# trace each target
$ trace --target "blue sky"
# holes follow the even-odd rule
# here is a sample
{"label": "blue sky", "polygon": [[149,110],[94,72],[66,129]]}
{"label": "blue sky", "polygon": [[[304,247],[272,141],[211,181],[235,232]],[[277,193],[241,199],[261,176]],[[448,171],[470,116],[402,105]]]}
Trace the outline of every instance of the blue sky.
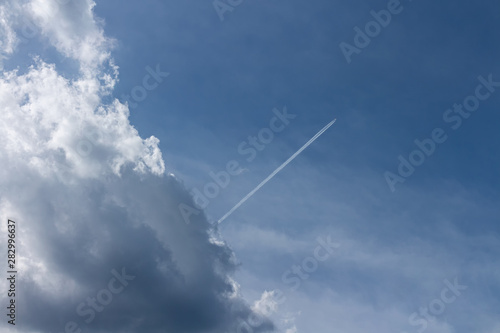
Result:
{"label": "blue sky", "polygon": [[[219,21],[210,3],[166,3],[152,1],[125,7],[123,15],[115,15],[107,21],[107,32],[119,40],[117,62],[123,72],[117,91],[126,91],[142,79],[144,66],[158,64],[172,76],[132,113],[131,120],[141,133],[158,135],[166,162],[190,186],[200,188],[211,180],[207,172],[223,170],[227,161],[242,158],[237,151],[238,144],[267,125],[273,108],[286,108],[298,117],[247,166],[249,171],[232,179],[227,189],[214,199],[207,211],[216,220],[329,121],[337,117],[337,123],[320,139],[228,219],[220,228],[243,264],[242,287],[252,293],[279,285],[282,270],[302,254],[293,241],[311,243],[315,236],[329,233],[342,244],[339,230],[360,242],[373,242],[390,253],[398,248],[406,255],[435,257],[436,275],[404,280],[395,272],[378,273],[344,267],[343,278],[353,279],[352,283],[341,281],[336,263],[313,276],[310,288],[355,289],[366,297],[366,305],[375,307],[377,302],[392,302],[392,283],[401,284],[405,295],[401,302],[406,305],[409,315],[419,301],[431,297],[417,287],[419,282],[439,287],[446,276],[458,275],[472,285],[475,281],[466,268],[475,257],[463,257],[462,249],[470,237],[498,237],[498,144],[499,95],[494,94],[455,132],[441,119],[445,110],[472,93],[478,82],[477,77],[491,74],[500,81],[500,70],[497,59],[498,3],[415,2],[402,4],[404,10],[348,65],[338,45],[343,41],[353,44],[354,26],[362,26],[372,19],[369,11],[387,8],[387,1],[345,3],[325,1],[306,3],[297,1],[245,2],[226,14],[224,22]],[[384,171],[396,172],[398,154],[407,155],[415,149],[414,140],[428,138],[435,127],[444,128],[449,137],[405,183],[396,185],[397,191],[391,194],[383,176]],[[286,239],[288,252],[279,247],[257,251],[259,232]],[[309,326],[313,320],[305,314],[298,320],[301,331],[330,331],[326,317],[323,325]],[[458,308],[449,310],[450,324],[457,332],[474,329],[457,319]],[[100,17],[108,17],[107,12],[116,10],[116,3],[110,1],[95,8]],[[453,258],[454,264],[441,262],[440,251]],[[499,248],[486,246],[484,255],[493,255]],[[459,234],[463,239],[449,238],[450,229]],[[498,290],[490,295],[493,305],[498,297]],[[305,294],[314,300],[314,291],[303,290]],[[270,286],[253,280],[268,279]],[[426,244],[427,249],[420,248],[413,242]],[[299,304],[291,309],[306,311]],[[316,312],[329,311],[318,306]]]}
{"label": "blue sky", "polygon": [[[217,233],[237,259],[234,277],[243,301],[256,312],[263,303],[278,307],[268,315],[276,332],[365,332],[371,330],[390,332],[499,332],[498,310],[500,291],[498,287],[500,242],[499,215],[499,168],[500,74],[498,39],[500,4],[494,1],[474,2],[458,1],[400,1],[400,12],[348,63],[339,45],[343,42],[355,45],[355,29],[375,20],[369,12],[387,10],[389,1],[243,1],[220,18],[211,1],[159,1],[127,2],[112,0],[97,2],[92,15],[110,42],[105,46],[119,70],[115,87],[98,102],[107,106],[115,98],[125,104],[123,96],[142,84],[148,67],[170,73],[135,107],[130,107],[129,122],[141,138],[158,137],[166,173],[172,173],[189,192],[213,181],[209,173],[225,171],[228,161],[236,160],[243,169],[212,199],[204,211],[209,223],[215,222],[330,121],[337,119],[336,123],[267,184],[217,227]],[[19,45],[4,61],[4,72],[17,68],[22,75],[37,54],[45,63],[54,63],[58,74],[67,79],[82,77],[82,59],[66,55],[47,33]],[[386,171],[398,175],[399,155],[407,159],[417,148],[414,140],[428,140],[437,127],[448,137],[444,143],[434,143],[434,149],[406,180],[391,188],[386,179]],[[293,290],[283,277],[286,271],[313,255],[319,239],[331,238],[339,247]],[[295,116],[250,162],[237,150],[241,143],[270,126],[270,120],[285,109]],[[455,279],[467,288],[430,321],[421,314],[410,319],[421,307],[430,306]],[[471,95],[477,96],[478,84],[484,97],[477,108],[455,130],[445,112]],[[154,181],[146,177],[145,183],[123,181],[130,191],[145,192]],[[276,305],[277,289],[283,292],[287,300]],[[483,85],[489,76],[499,87]],[[256,332],[264,329],[264,325],[251,325]],[[182,240],[186,233],[180,232],[172,237]],[[106,161],[106,149],[100,159]]]}
{"label": "blue sky", "polygon": [[[372,3],[354,2],[348,6],[326,2],[308,4],[289,2],[266,4],[245,2],[226,14],[225,22],[220,22],[210,2],[202,5],[149,2],[124,6],[123,13],[116,12],[115,2],[110,1],[96,6],[96,14],[106,19],[106,32],[118,40],[115,58],[121,73],[115,95],[129,92],[146,74],[144,67],[159,64],[162,70],[172,73],[169,78],[132,112],[131,120],[142,134],[155,134],[172,155],[181,153],[191,158],[195,155],[215,169],[231,159],[238,143],[265,125],[273,108],[285,106],[300,118],[268,150],[282,143],[297,147],[308,137],[333,118],[340,118],[334,133],[316,145],[321,146],[328,139],[332,151],[347,153],[334,157],[335,152],[321,155],[338,163],[340,156],[345,165],[371,168],[382,172],[394,165],[395,159],[400,153],[413,150],[413,139],[428,136],[433,128],[443,125],[442,115],[445,110],[471,93],[476,86],[477,76],[498,73],[494,48],[495,4],[430,4],[423,2],[403,4],[404,9],[348,66],[338,45],[342,40],[352,44],[354,26],[361,26],[370,20],[369,11],[384,9],[386,2]],[[482,136],[491,136],[495,104],[496,98],[493,94],[440,151],[415,176],[413,183],[419,183],[418,178],[441,178],[445,174],[465,181],[485,168],[492,175],[494,163],[483,163],[484,158],[493,158],[494,154],[488,153],[496,141]],[[495,187],[496,178],[484,180],[474,177],[474,184]],[[458,152],[469,151],[474,157]],[[117,14],[108,17],[110,11]],[[472,145],[483,149],[471,149]]]}

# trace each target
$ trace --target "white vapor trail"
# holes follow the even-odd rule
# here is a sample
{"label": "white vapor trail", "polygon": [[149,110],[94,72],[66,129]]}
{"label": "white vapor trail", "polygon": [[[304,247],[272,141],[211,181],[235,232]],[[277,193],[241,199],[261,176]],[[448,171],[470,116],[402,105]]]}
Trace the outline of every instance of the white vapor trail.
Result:
{"label": "white vapor trail", "polygon": [[223,216],[219,219],[217,223],[219,224],[223,221],[229,216],[254,194],[271,179],[302,152],[304,150],[311,144],[330,127],[337,121],[334,119],[323,128],[296,152],[282,164],[276,169],[265,179],[241,200]]}

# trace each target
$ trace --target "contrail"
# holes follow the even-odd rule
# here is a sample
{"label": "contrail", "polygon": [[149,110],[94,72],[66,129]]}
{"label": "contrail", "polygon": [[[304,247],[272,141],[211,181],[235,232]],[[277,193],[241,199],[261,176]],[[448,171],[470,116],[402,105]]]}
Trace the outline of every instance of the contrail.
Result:
{"label": "contrail", "polygon": [[311,144],[330,127],[336,122],[336,118],[329,123],[314,136],[296,152],[282,164],[276,169],[265,179],[256,187],[242,199],[232,208],[223,216],[219,219],[217,223],[219,224],[223,221],[230,215],[263,186],[272,178],[279,172],[294,159],[304,150]]}

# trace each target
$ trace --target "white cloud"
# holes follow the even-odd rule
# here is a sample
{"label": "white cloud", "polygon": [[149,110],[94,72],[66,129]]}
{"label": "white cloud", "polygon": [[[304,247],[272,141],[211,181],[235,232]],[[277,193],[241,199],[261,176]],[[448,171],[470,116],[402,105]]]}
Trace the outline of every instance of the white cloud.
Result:
{"label": "white cloud", "polygon": [[43,35],[47,37],[55,48],[63,54],[80,62],[83,69],[88,70],[103,64],[110,56],[110,47],[114,44],[112,40],[104,36],[102,25],[103,24],[96,20],[93,14],[93,9],[96,3],[91,0],[60,0],[56,1],[40,0],[31,0],[25,5],[28,12],[41,29]]}
{"label": "white cloud", "polygon": [[54,67],[39,60],[26,74],[18,76],[16,71],[5,73],[0,80],[0,102],[4,107],[0,129],[7,135],[1,145],[4,157],[28,164],[45,175],[60,172],[61,166],[69,166],[79,177],[100,177],[111,169],[116,175],[128,163],[132,163],[141,172],[151,171],[159,176],[165,169],[157,139],[152,137],[143,141],[128,120],[129,112],[126,106],[116,100],[108,105],[101,104],[99,82],[94,78],[80,78],[75,81],[70,81],[59,75]]}
{"label": "white cloud", "polygon": [[253,310],[260,313],[264,315],[269,315],[275,313],[278,309],[278,304],[276,298],[276,291],[269,291],[265,290],[262,295],[260,299],[255,302],[253,306]]}
{"label": "white cloud", "polygon": [[[129,108],[115,99],[106,103],[117,79],[118,72],[110,56],[112,41],[103,35],[102,25],[93,15],[94,2],[85,0],[58,5],[54,1],[33,0],[14,7],[12,0],[1,7],[0,18],[5,26],[0,40],[11,43],[5,54],[15,53],[12,17],[23,16],[33,20],[49,43],[63,55],[79,63],[80,73],[69,79],[57,71],[57,66],[36,57],[33,65],[22,74],[17,70],[2,72],[0,79],[0,129],[2,136],[0,143],[0,220],[11,218],[18,222],[17,236],[19,251],[18,305],[23,315],[19,332],[62,332],[67,321],[73,321],[88,332],[119,331],[154,332],[164,331],[187,332],[218,332],[235,329],[239,318],[248,316],[252,310],[238,296],[238,284],[230,277],[236,268],[232,252],[217,236],[203,214],[193,217],[190,225],[186,225],[178,209],[179,203],[184,202],[194,205],[189,194],[175,177],[167,175],[158,139],[154,137],[143,139],[129,121]],[[96,310],[95,320],[85,324],[84,317],[76,314],[76,308],[107,286],[112,269],[121,271],[122,267],[137,278],[101,313]],[[259,330],[272,329],[273,323],[266,321]],[[3,305],[6,301],[6,294],[1,294],[0,301]],[[4,291],[7,282],[2,279],[0,287]],[[5,247],[5,237],[1,237],[0,247]],[[2,331],[7,330],[3,320],[0,325]],[[2,222],[2,235],[7,230]]]}

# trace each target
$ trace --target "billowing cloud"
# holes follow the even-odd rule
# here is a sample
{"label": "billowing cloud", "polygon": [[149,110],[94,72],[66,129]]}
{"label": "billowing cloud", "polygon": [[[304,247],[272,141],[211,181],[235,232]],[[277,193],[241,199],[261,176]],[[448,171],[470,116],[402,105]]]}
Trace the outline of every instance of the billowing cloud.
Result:
{"label": "billowing cloud", "polygon": [[[231,276],[237,266],[234,254],[224,243],[202,213],[192,217],[187,225],[177,209],[181,202],[194,206],[191,196],[176,177],[167,173],[158,139],[154,137],[143,139],[129,121],[129,107],[110,97],[118,75],[110,54],[113,42],[104,35],[101,24],[93,16],[94,1],[70,1],[33,0],[16,3],[7,1],[0,8],[1,39],[4,57],[15,53],[17,21],[24,16],[36,25],[45,41],[63,55],[79,63],[79,72],[68,77],[58,72],[57,66],[35,57],[32,66],[21,74],[18,70],[2,72],[0,79],[0,128],[2,135],[0,142],[0,213],[2,235],[6,235],[6,222],[9,217],[17,222],[17,322],[15,328],[2,320],[0,325],[2,332],[130,332],[236,332],[243,318],[247,318],[254,311],[242,299]],[[267,318],[255,332],[272,331],[274,326]],[[0,304],[7,304],[7,294],[0,294]],[[7,291],[8,281],[1,279],[0,288]],[[6,248],[6,237],[1,237],[0,247]]]}

